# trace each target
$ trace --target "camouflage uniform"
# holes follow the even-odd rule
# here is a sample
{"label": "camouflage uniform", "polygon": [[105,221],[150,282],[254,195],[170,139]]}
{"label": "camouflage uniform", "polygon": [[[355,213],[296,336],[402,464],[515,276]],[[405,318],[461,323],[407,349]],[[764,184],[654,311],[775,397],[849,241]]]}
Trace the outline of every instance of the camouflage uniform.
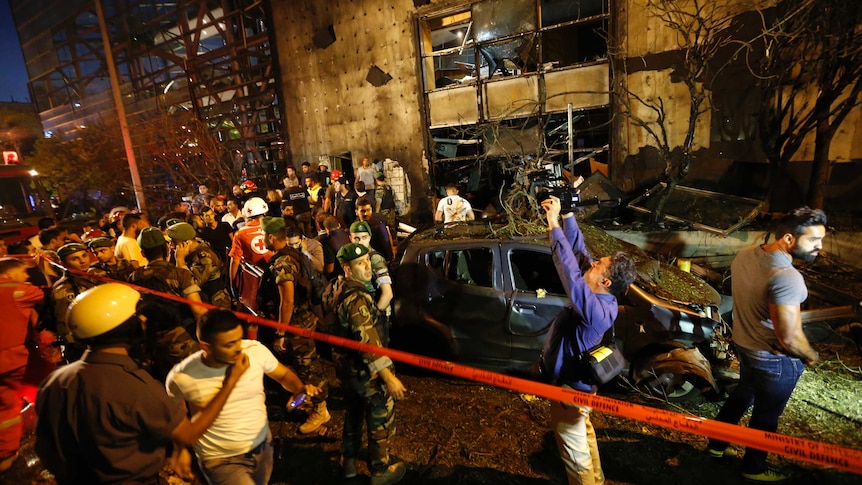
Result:
{"label": "camouflage uniform", "polygon": [[[392,284],[392,282],[385,259],[381,254],[375,251],[369,252],[372,269],[372,282],[377,289],[383,284]],[[380,334],[380,339],[384,346],[389,346],[390,324],[389,317],[391,313],[390,307],[387,307],[385,312],[381,311],[378,318],[378,327]],[[375,294],[375,301],[379,295]]]}
{"label": "camouflage uniform", "polygon": [[68,305],[74,300],[76,296],[88,289],[97,286],[97,282],[84,277],[72,274],[67,272],[61,279],[54,283],[51,290],[56,318],[56,334],[59,340],[64,342],[64,358],[69,362],[78,360],[86,349],[86,346],[76,342],[67,324]]}
{"label": "camouflage uniform", "polygon": [[[148,316],[146,324],[149,355],[153,362],[152,375],[158,379],[163,380],[172,367],[189,355],[199,350],[199,345],[194,336],[194,317],[188,305],[156,296],[145,295],[145,305],[150,308],[141,312]],[[200,288],[189,270],[178,268],[163,260],[151,261],[146,267],[136,269],[129,278],[129,282],[158,291],[164,291],[183,297],[196,292],[200,292]]]}
{"label": "camouflage uniform", "polygon": [[[397,229],[396,219],[397,215],[394,199],[390,202],[383,199],[393,190],[389,184],[384,183],[383,185],[376,187],[374,191],[375,201],[375,207],[380,208],[375,211],[380,214],[386,221],[394,237]],[[394,193],[392,195],[394,198]]]}
{"label": "camouflage uniform", "polygon": [[[395,402],[377,372],[393,365],[388,357],[334,347],[333,354],[338,375],[345,389],[346,412],[342,439],[341,452],[344,457],[356,458],[361,447],[363,422],[367,426],[368,440],[369,467],[373,475],[383,472],[390,465],[389,444],[395,434],[394,406]],[[339,335],[367,344],[383,347],[379,329],[379,315],[369,287],[348,279],[343,286],[341,301],[336,310]]]}
{"label": "camouflage uniform", "polygon": [[[311,331],[316,331],[318,320],[313,311],[307,296],[297,290],[302,287],[298,282],[302,270],[293,256],[285,254],[286,250],[282,250],[274,255],[271,269],[276,286],[289,281],[294,283],[294,309],[290,321],[290,325]],[[316,384],[324,381],[325,374],[313,339],[286,332],[285,337],[288,356],[291,365],[303,382]],[[312,398],[312,402],[316,404],[325,400],[327,394],[323,392]],[[306,257],[300,254],[299,257]]]}
{"label": "camouflage uniform", "polygon": [[115,264],[97,262],[92,264],[88,270],[88,273],[93,274],[97,276],[110,278],[116,280],[123,281],[127,281],[128,278],[135,269],[127,260],[117,258]]}
{"label": "camouflage uniform", "polygon": [[223,275],[223,268],[221,260],[211,247],[205,241],[198,241],[198,246],[186,256],[186,264],[201,288],[201,297],[203,301],[222,309],[231,309],[230,295],[227,289],[226,281]]}

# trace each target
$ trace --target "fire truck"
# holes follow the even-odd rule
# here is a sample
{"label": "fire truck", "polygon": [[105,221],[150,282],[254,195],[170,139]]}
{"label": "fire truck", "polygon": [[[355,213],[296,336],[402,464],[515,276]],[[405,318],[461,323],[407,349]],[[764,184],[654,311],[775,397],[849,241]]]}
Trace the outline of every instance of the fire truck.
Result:
{"label": "fire truck", "polygon": [[32,237],[38,233],[38,222],[40,218],[55,216],[46,192],[39,179],[36,171],[16,163],[8,164],[5,157],[0,165],[0,237],[9,243]]}

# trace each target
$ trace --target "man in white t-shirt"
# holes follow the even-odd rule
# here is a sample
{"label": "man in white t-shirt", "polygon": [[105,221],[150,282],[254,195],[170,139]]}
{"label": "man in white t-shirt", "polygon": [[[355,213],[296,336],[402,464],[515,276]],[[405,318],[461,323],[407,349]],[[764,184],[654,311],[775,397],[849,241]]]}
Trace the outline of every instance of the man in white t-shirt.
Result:
{"label": "man in white t-shirt", "polygon": [[130,262],[135,269],[147,266],[148,262],[144,256],[137,241],[137,237],[141,230],[149,226],[146,220],[140,214],[128,213],[123,216],[122,222],[123,230],[123,234],[118,237],[115,247],[115,256]]}
{"label": "man in white t-shirt", "polygon": [[[211,310],[204,315],[198,327],[198,334],[201,350],[189,356],[173,368],[166,380],[168,395],[186,402],[192,416],[205,407],[222,386],[226,370],[244,354],[248,357],[250,367],[240,378],[218,417],[193,447],[202,472],[210,485],[244,483],[267,484],[273,468],[273,455],[262,376],[266,375],[278,382],[293,395],[290,402],[294,402],[303,395],[314,396],[320,391],[316,386],[303,384],[296,374],[277,360],[270,350],[257,341],[243,339],[242,321],[231,312],[224,310]],[[187,452],[180,459],[187,462],[190,458]]]}
{"label": "man in white t-shirt", "polygon": [[446,186],[447,196],[439,201],[435,217],[435,222],[440,223],[471,221],[475,219],[475,215],[469,202],[458,195],[459,190],[457,184],[451,183]]}

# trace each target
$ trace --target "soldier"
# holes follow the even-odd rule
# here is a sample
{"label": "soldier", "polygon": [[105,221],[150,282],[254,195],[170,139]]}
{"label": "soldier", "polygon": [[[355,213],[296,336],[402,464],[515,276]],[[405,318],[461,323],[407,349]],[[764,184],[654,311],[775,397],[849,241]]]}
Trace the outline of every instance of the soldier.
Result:
{"label": "soldier", "polygon": [[[363,421],[367,427],[369,464],[372,485],[387,485],[398,481],[407,473],[404,462],[392,463],[389,454],[389,444],[395,434],[394,415],[395,399],[402,399],[406,391],[405,387],[392,371],[392,360],[385,356],[337,348],[332,350],[337,372],[344,388],[346,411],[341,447],[343,474],[345,478],[356,477],[356,459],[361,448]],[[373,300],[371,285],[372,274],[368,248],[360,244],[350,243],[339,249],[337,257],[345,274],[346,280],[337,309],[337,326],[340,336],[353,339],[368,345],[384,347],[378,327],[379,312]]]}
{"label": "soldier", "polygon": [[231,302],[221,261],[213,250],[207,243],[196,238],[196,232],[190,224],[183,222],[167,227],[167,233],[174,244],[176,267],[190,270],[201,288],[200,296],[203,301],[222,309],[231,309]]}
{"label": "soldier", "polygon": [[372,234],[372,230],[368,222],[362,221],[357,221],[352,224],[350,228],[350,238],[351,242],[360,244],[369,249],[369,255],[372,267],[372,283],[377,288],[376,297],[376,301],[377,309],[381,312],[380,317],[381,318],[380,327],[384,331],[380,334],[384,345],[388,345],[389,328],[390,303],[393,297],[392,282],[384,256],[373,249],[371,245]]}
{"label": "soldier", "polygon": [[88,241],[87,246],[98,261],[91,264],[87,271],[88,273],[121,281],[126,281],[130,275],[135,269],[129,261],[117,258],[115,255],[115,243],[113,239],[106,237],[96,237]]}
{"label": "soldier", "polygon": [[[275,279],[279,294],[279,307],[276,315],[280,323],[312,331],[316,331],[318,320],[312,309],[307,283],[302,282],[302,270],[299,258],[307,257],[288,244],[288,237],[284,219],[277,217],[265,217],[261,223],[266,236],[267,248],[274,252],[271,262],[270,270]],[[325,377],[314,340],[310,338],[293,334],[286,334],[282,329],[276,329],[273,347],[277,352],[287,352],[297,373],[304,382],[322,382]],[[300,433],[307,434],[314,432],[331,419],[325,402],[326,394],[323,392],[312,399],[314,409],[299,429]]]}
{"label": "soldier", "polygon": [[67,269],[62,277],[52,286],[51,295],[54,307],[56,327],[56,332],[59,340],[64,343],[64,357],[67,362],[77,361],[87,348],[75,340],[67,324],[67,316],[69,304],[82,292],[97,285],[95,281],[69,271],[87,272],[90,264],[89,252],[86,245],[75,243],[70,243],[61,247],[57,252],[61,262]]}
{"label": "soldier", "polygon": [[378,173],[375,181],[376,187],[374,192],[375,204],[375,212],[379,214],[386,220],[391,232],[394,234],[397,228],[396,222],[397,210],[393,188],[385,181],[385,175],[382,173]]}
{"label": "soldier", "polygon": [[172,367],[190,354],[199,350],[199,345],[193,336],[195,323],[206,311],[204,307],[192,303],[202,301],[200,295],[201,290],[194,277],[188,269],[178,268],[167,261],[167,242],[158,228],[150,227],[141,231],[138,237],[138,243],[149,263],[146,267],[139,268],[128,278],[131,283],[157,291],[172,294],[192,301],[189,305],[156,295],[146,295],[141,312],[147,319],[146,327],[150,355],[153,360],[152,375],[158,379],[163,380]]}

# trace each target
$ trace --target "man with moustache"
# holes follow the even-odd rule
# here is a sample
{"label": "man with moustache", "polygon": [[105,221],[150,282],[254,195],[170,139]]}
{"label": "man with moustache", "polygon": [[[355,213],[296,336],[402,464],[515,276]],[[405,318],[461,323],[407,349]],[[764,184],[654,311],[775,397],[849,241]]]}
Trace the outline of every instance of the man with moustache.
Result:
{"label": "man with moustache", "polygon": [[[320,391],[316,386],[304,384],[294,372],[279,362],[269,349],[259,342],[244,339],[242,321],[231,312],[224,310],[213,310],[205,314],[197,328],[201,349],[175,366],[167,377],[166,386],[170,396],[186,402],[193,417],[219,392],[228,370],[240,359],[247,356],[249,368],[243,373],[216,419],[194,446],[195,453],[202,472],[210,485],[258,484],[263,485],[268,483],[273,468],[273,453],[262,377],[266,375],[276,381],[294,395],[292,401],[303,393],[312,397]],[[186,452],[182,460],[190,458]]]}
{"label": "man with moustache", "polygon": [[[825,233],[826,216],[822,210],[803,207],[778,220],[774,232],[776,238],[772,243],[744,248],[736,257],[731,265],[734,327],[733,341],[740,359],[740,380],[738,386],[724,404],[715,419],[724,422],[737,424],[745,413],[754,405],[748,427],[770,432],[776,432],[779,419],[805,367],[817,363],[819,357],[803,332],[800,307],[808,295],[803,276],[791,265],[794,259],[806,262],[814,261],[819,253]],[[786,480],[790,476],[767,465],[767,451],[747,448],[742,461],[741,470],[743,478],[757,482],[778,482]],[[708,454],[717,458],[735,455],[727,443],[712,439],[708,444]]]}

